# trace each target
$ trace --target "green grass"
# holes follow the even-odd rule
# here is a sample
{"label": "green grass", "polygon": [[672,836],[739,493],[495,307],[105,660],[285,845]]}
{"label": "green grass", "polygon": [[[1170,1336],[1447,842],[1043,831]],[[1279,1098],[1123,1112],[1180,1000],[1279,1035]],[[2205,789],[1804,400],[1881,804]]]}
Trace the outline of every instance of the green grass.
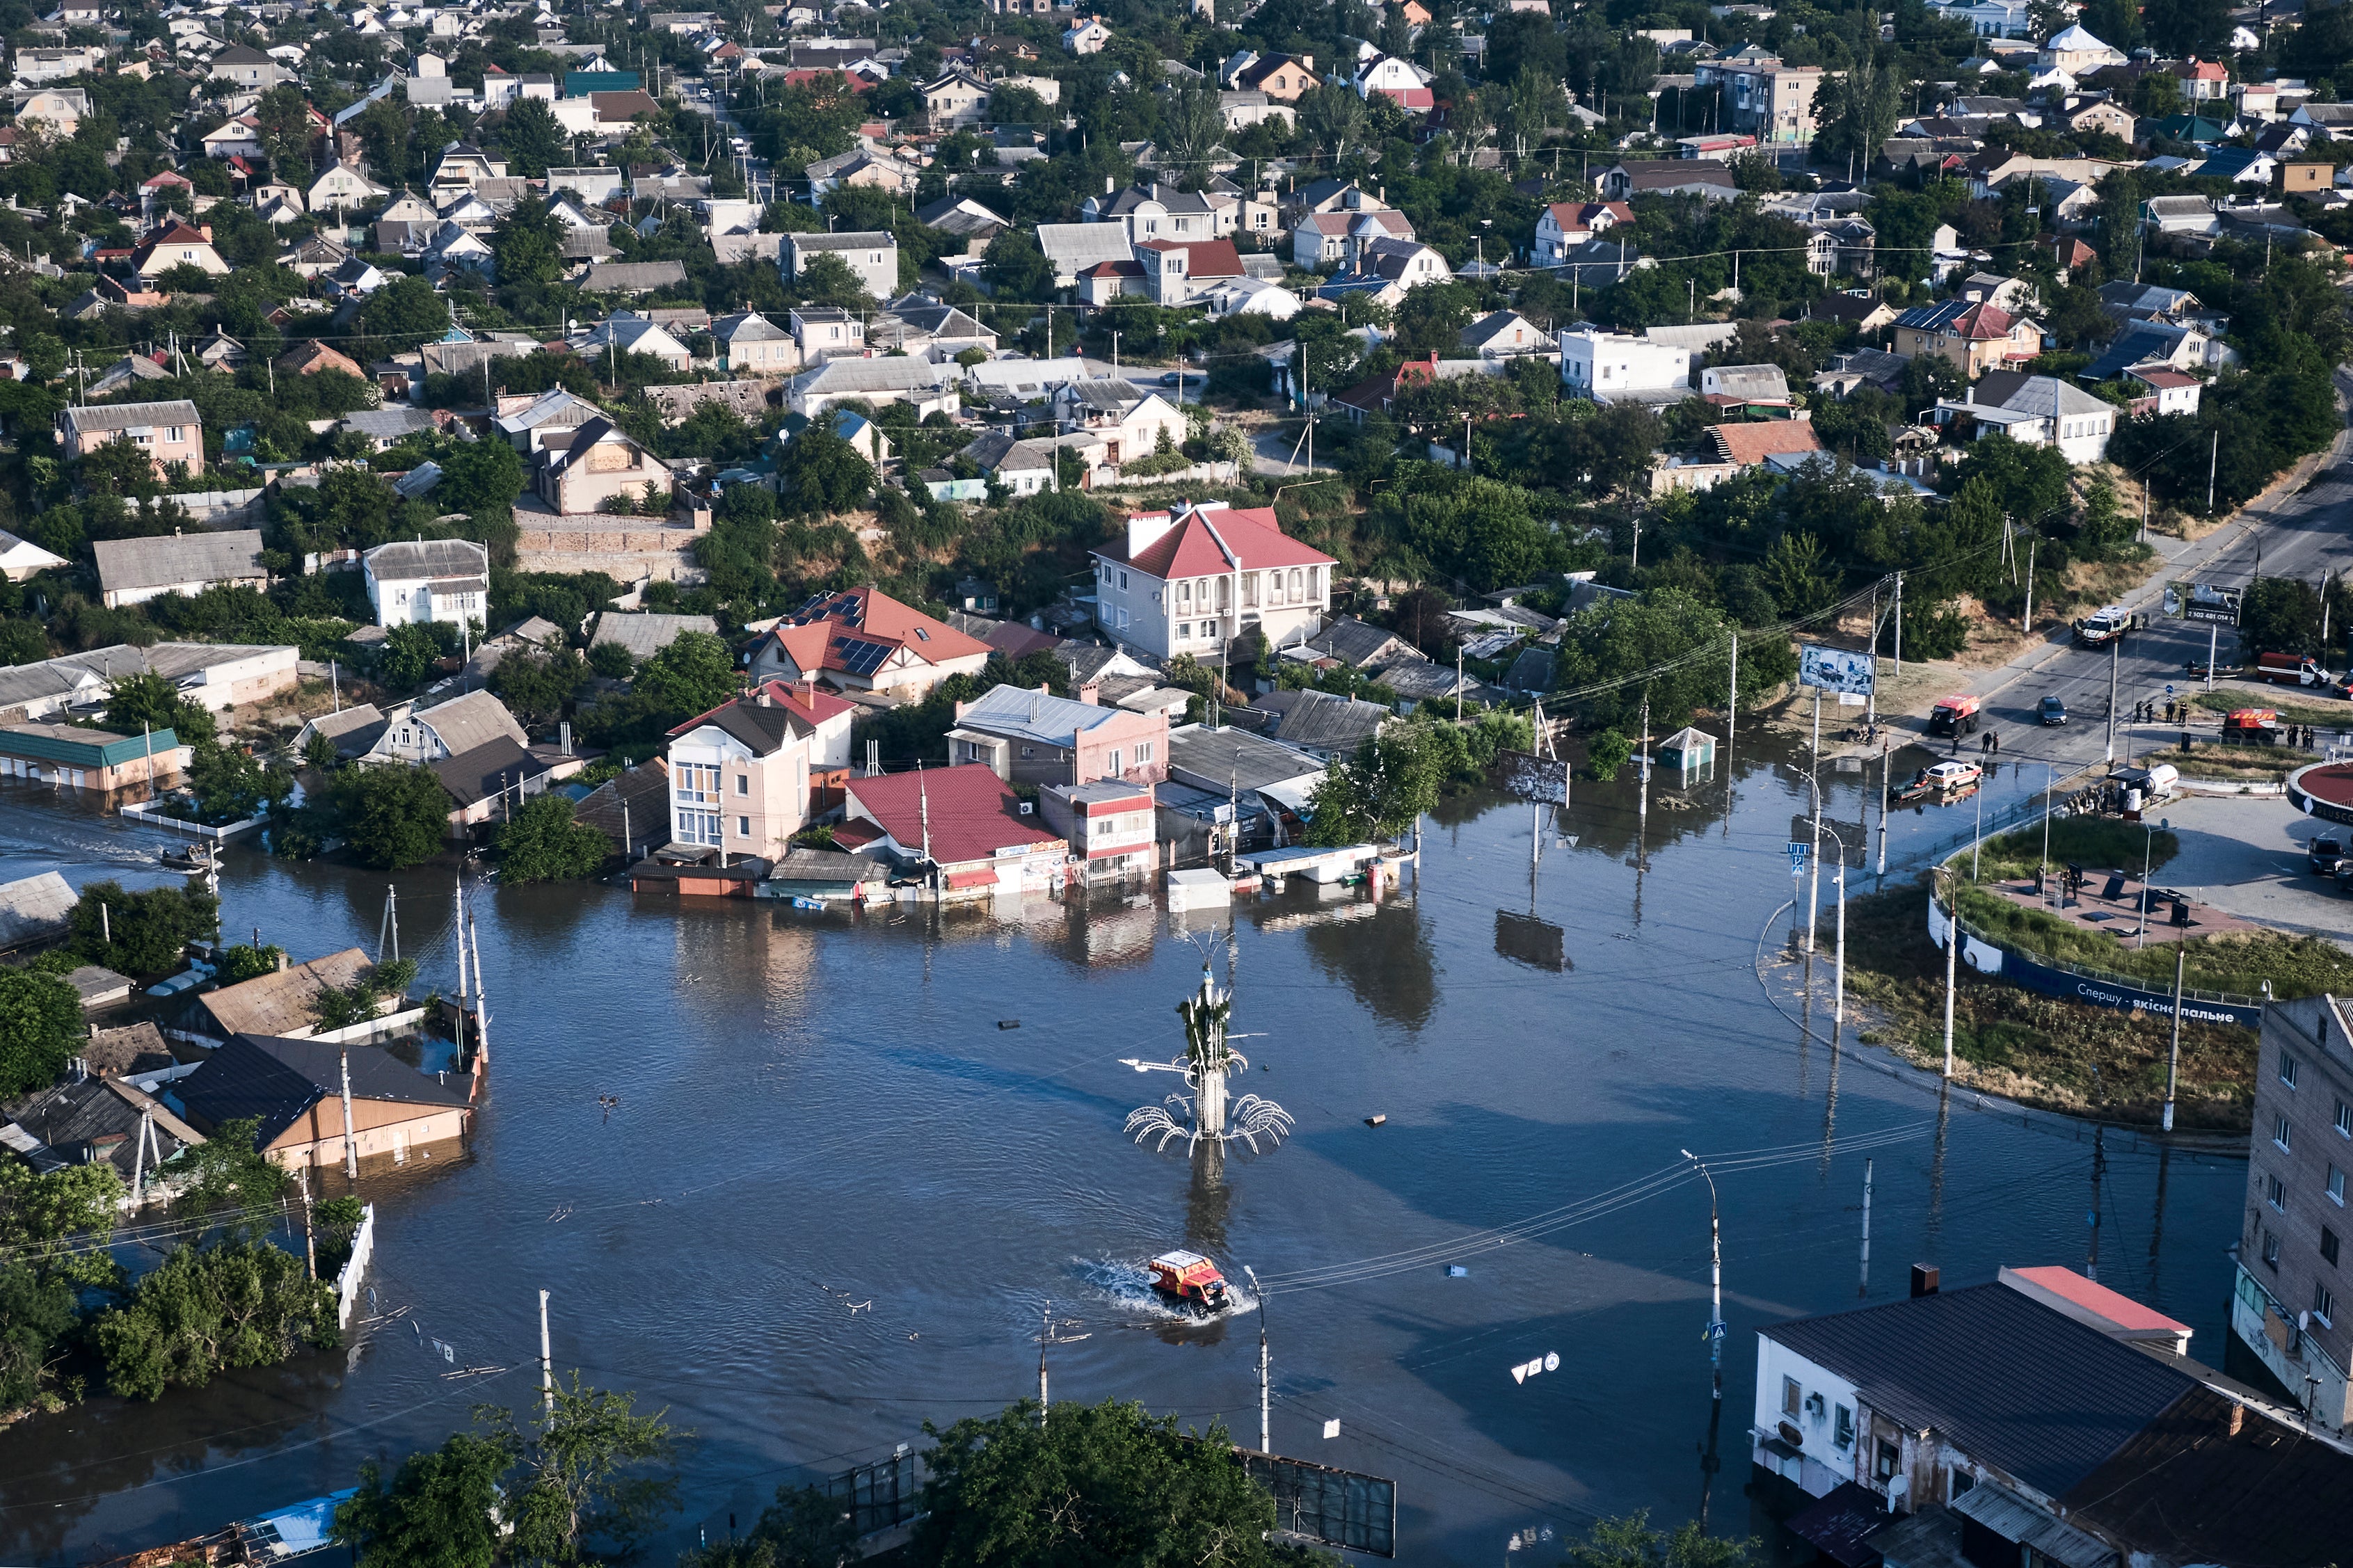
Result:
{"label": "green grass", "polygon": [[2142,765],[2171,764],[2184,777],[2231,783],[2278,783],[2295,769],[2319,760],[2316,753],[2278,746],[2224,745],[2209,742],[2185,753],[2176,748],[2144,754],[2136,760]]}
{"label": "green grass", "polygon": [[[2179,838],[2164,829],[2149,837],[2141,826],[2113,818],[2084,816],[2052,819],[2049,828],[2049,864],[2054,871],[2070,864],[2092,868],[2128,869],[2137,877],[2147,853],[2152,871],[2168,864],[2179,852]],[[1978,854],[1979,879],[1997,880],[2030,876],[2043,862],[2044,826],[2039,822],[1985,840]],[[1947,863],[1966,869],[1970,853],[1965,847]]]}
{"label": "green grass", "polygon": [[2199,692],[2190,699],[2194,706],[2206,710],[2225,714],[2244,708],[2267,708],[2275,710],[2283,723],[2306,724],[2325,729],[2353,727],[2353,703],[2339,703],[2328,706],[2285,700],[2273,693],[2244,690],[2221,689]]}

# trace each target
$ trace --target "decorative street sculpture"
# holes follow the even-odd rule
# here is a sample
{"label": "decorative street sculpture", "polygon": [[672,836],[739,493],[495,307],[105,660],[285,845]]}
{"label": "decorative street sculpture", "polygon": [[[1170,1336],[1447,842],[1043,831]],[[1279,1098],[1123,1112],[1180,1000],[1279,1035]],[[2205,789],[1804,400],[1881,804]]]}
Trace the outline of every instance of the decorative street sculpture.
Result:
{"label": "decorative street sculpture", "polygon": [[1187,1139],[1188,1152],[1206,1142],[1216,1146],[1239,1138],[1257,1152],[1261,1137],[1276,1143],[1293,1127],[1293,1118],[1275,1102],[1251,1093],[1229,1101],[1229,1075],[1250,1068],[1248,1058],[1229,1047],[1228,1029],[1232,1003],[1231,992],[1219,992],[1206,962],[1200,989],[1177,1005],[1187,1036],[1186,1052],[1165,1064],[1124,1058],[1124,1063],[1139,1072],[1169,1071],[1182,1075],[1189,1093],[1171,1093],[1162,1104],[1138,1108],[1127,1116],[1125,1129],[1138,1143],[1156,1135],[1155,1152],[1177,1137]]}

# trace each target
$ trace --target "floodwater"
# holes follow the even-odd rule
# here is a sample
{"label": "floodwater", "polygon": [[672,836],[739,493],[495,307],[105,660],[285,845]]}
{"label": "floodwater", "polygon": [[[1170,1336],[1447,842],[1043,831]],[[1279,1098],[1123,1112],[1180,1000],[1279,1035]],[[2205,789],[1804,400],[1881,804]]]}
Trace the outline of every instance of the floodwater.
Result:
{"label": "floodwater", "polygon": [[[1056,1399],[1129,1398],[1256,1442],[1258,1321],[1177,1321],[1149,1304],[1137,1265],[1155,1250],[1188,1244],[1266,1277],[1277,1450],[1397,1479],[1404,1561],[1508,1563],[1515,1542],[1548,1555],[1595,1515],[1642,1509],[1744,1529],[1756,1328],[1856,1300],[1864,1161],[1874,1163],[1869,1298],[1901,1295],[1915,1258],[1966,1282],[2005,1264],[2084,1263],[2096,1232],[2101,1279],[2195,1326],[2194,1352],[2219,1363],[2244,1167],[2232,1158],[2107,1144],[2097,1188],[2090,1134],[1993,1113],[1811,1041],[1764,994],[1754,961],[1787,931],[1789,819],[1807,806],[1803,776],[1777,741],[1743,741],[1732,807],[1725,785],[1577,786],[1531,878],[1532,806],[1483,795],[1451,801],[1431,822],[1419,882],[1379,902],[1301,891],[1241,906],[1236,930],[1134,901],[832,916],[738,901],[694,908],[601,887],[491,889],[479,906],[493,1016],[489,1098],[469,1153],[362,1182],[378,1209],[378,1325],[353,1348],[136,1405],[104,1398],[0,1432],[0,1548],[12,1562],[73,1562],[169,1540],[351,1483],[361,1462],[438,1442],[481,1401],[526,1405],[536,1393],[537,1290],[551,1290],[554,1363],[661,1408],[695,1435],[680,1528],[656,1552],[749,1522],[778,1484],[840,1470],[1037,1390],[1038,1329],[1051,1302]],[[1122,1120],[1173,1086],[1121,1065],[1181,1049],[1176,1007],[1207,954],[1237,965],[1236,1043],[1254,1065],[1237,1090],[1272,1097],[1298,1120],[1288,1142],[1211,1168],[1128,1142]],[[310,955],[376,940],[387,879],[399,886],[403,951],[451,987],[448,865],[387,878],[236,851],[224,874],[225,925]],[[142,863],[153,837],[26,787],[0,785],[0,876],[58,868],[79,883]],[[1717,1161],[1724,1237],[1725,1409],[1711,1420],[1707,1187],[1674,1171],[1685,1148]],[[1876,823],[1877,774],[1824,769],[1831,818]],[[1968,827],[1968,805],[1895,816],[1893,853]],[[2004,764],[1988,811],[2042,781],[2032,762]],[[1559,1367],[1517,1382],[1511,1368],[1551,1352]]]}

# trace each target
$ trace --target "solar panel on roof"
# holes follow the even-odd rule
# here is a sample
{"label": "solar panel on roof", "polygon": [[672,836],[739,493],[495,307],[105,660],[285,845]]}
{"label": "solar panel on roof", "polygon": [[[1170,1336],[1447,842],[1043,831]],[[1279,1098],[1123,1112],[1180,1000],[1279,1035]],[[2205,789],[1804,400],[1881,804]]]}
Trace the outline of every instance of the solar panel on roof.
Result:
{"label": "solar panel on roof", "polygon": [[892,650],[889,645],[849,639],[840,639],[837,642],[842,667],[847,673],[862,676],[873,673],[887,658]]}

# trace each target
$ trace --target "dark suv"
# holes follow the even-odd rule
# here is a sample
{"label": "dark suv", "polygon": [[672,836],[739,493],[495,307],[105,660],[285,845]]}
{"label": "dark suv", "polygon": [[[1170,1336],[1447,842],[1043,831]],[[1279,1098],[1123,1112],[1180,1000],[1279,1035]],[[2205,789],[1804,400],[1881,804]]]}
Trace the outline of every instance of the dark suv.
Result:
{"label": "dark suv", "polygon": [[2315,875],[2327,877],[2336,875],[2345,858],[2344,844],[2336,837],[2323,837],[2312,839],[2307,848],[2307,863],[2309,870]]}

